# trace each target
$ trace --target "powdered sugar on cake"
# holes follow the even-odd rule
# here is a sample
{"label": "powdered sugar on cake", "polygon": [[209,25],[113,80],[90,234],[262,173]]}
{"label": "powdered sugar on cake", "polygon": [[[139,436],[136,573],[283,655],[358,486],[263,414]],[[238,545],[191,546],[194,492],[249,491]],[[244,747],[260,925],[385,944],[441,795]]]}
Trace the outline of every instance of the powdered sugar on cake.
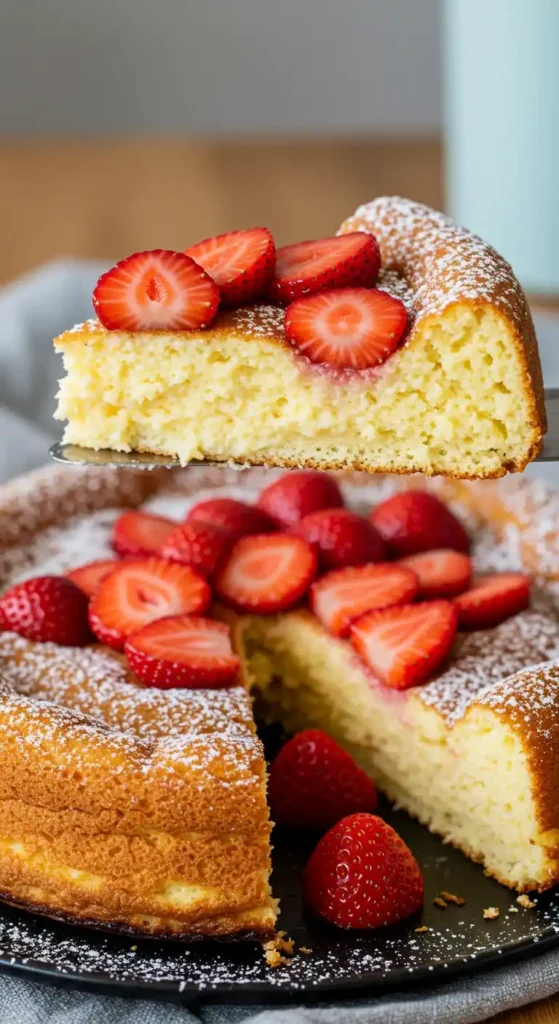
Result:
{"label": "powdered sugar on cake", "polygon": [[383,267],[403,277],[414,294],[415,314],[419,317],[441,314],[451,303],[461,301],[487,302],[497,304],[509,317],[522,319],[525,306],[522,292],[513,275],[510,265],[491,247],[480,238],[457,226],[445,215],[404,198],[391,196],[379,198],[358,208],[355,214],[343,224],[340,233],[359,230],[372,231],[381,246]]}
{"label": "powdered sugar on cake", "polygon": [[[43,515],[58,507],[67,521],[33,533],[25,514],[32,497],[28,482],[22,482],[21,494],[10,493],[21,509],[19,542],[0,551],[0,585],[3,589],[20,579],[45,573],[62,573],[94,559],[110,557],[109,531],[119,511],[115,501],[118,477],[128,478],[126,497],[144,487],[144,508],[180,521],[193,503],[221,494],[253,502],[264,485],[282,472],[254,469],[240,475],[225,468],[178,472],[171,474],[116,474],[110,470],[90,470],[80,475],[89,481],[73,478],[79,486],[69,487],[69,477],[54,469],[38,475]],[[81,713],[102,720],[112,729],[146,739],[160,729],[175,738],[187,728],[182,716],[186,701],[191,703],[192,727],[196,732],[204,714],[216,733],[224,732],[242,746],[246,741],[225,723],[229,714],[234,719],[246,696],[224,690],[221,696],[190,691],[148,692],[133,684],[119,660],[98,650],[58,650],[55,657],[49,645],[29,645],[18,667],[7,656],[3,672],[18,692],[62,704],[67,701]],[[416,691],[423,703],[436,709],[452,723],[486,690],[500,692],[504,679],[527,665],[559,657],[559,630],[552,609],[557,596],[548,579],[535,588],[537,611],[524,612],[496,629],[459,637],[453,662],[438,678]],[[490,527],[476,528],[470,513],[468,525],[474,537],[473,559],[476,572],[518,570],[522,564],[522,554],[528,542],[556,575],[559,558],[553,559],[553,543],[558,544],[551,524],[558,521],[559,497],[551,489],[525,480],[498,484],[516,509],[534,515],[523,534],[508,523],[499,540]],[[386,477],[376,480],[348,474],[342,486],[347,503],[363,513],[401,487],[401,482]],[[0,655],[18,642],[6,633],[0,639]],[[101,506],[106,499],[110,504],[84,515],[86,504]],[[465,509],[454,501],[454,510],[466,519]],[[247,752],[254,740],[247,736]],[[73,673],[74,685],[67,683]]]}
{"label": "powdered sugar on cake", "polygon": [[450,666],[433,681],[416,689],[415,693],[424,704],[437,710],[451,724],[463,717],[469,706],[483,698],[490,692],[495,694],[496,703],[501,702],[506,691],[508,677],[531,665],[559,658],[559,631],[556,619],[533,611],[525,611],[493,629],[459,636]]}

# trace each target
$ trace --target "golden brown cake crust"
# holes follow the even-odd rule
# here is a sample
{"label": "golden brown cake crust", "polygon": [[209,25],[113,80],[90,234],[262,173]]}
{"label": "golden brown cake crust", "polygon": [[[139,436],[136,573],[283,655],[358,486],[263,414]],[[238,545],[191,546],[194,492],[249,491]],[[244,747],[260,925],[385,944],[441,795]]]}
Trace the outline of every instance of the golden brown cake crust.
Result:
{"label": "golden brown cake crust", "polygon": [[429,319],[437,317],[453,305],[462,304],[495,309],[510,327],[523,369],[524,391],[530,414],[529,419],[534,431],[534,442],[525,462],[507,468],[518,472],[540,454],[547,425],[541,365],[532,317],[523,291],[507,261],[479,237],[456,225],[450,218],[425,206],[400,197],[382,197],[362,206],[341,225],[340,232],[365,231],[374,233],[381,248],[383,267],[398,274],[409,286],[413,295],[413,320],[409,340]]}
{"label": "golden brown cake crust", "polygon": [[[127,668],[122,656],[97,646],[70,648],[32,642],[9,632],[0,633],[0,891],[15,904],[39,908],[52,915],[124,931],[185,937],[270,936],[276,915],[268,880],[270,867],[269,816],[265,798],[265,766],[261,743],[256,736],[250,698],[242,685],[219,691],[174,690],[168,693],[143,687]],[[0,553],[0,591],[14,564],[25,568],[25,552],[46,541],[48,527],[102,508],[142,503],[162,481],[164,474],[47,468],[0,489],[0,524],[6,526]]]}

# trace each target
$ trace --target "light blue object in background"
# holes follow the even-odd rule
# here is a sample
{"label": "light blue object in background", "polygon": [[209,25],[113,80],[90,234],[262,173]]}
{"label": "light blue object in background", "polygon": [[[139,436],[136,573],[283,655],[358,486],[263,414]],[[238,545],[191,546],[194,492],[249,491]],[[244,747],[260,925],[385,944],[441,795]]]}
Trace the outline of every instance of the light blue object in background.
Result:
{"label": "light blue object in background", "polygon": [[443,47],[448,210],[457,221],[482,236],[508,259],[526,290],[540,295],[559,295],[559,0],[444,0],[444,43]]}

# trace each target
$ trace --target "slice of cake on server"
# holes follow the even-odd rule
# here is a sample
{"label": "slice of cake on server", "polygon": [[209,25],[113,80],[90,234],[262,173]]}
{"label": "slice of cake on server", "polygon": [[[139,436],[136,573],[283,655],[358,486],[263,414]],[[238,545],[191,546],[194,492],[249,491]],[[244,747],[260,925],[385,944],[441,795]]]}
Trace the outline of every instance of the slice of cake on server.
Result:
{"label": "slice of cake on server", "polygon": [[401,198],[382,198],[362,207],[343,224],[337,237],[287,246],[277,251],[267,229],[234,232],[198,244],[184,254],[159,250],[128,257],[100,279],[93,296],[98,317],[57,337],[67,375],[61,382],[57,418],[67,420],[64,441],[87,448],[156,453],[178,458],[183,464],[200,459],[283,466],[305,466],[479,478],[519,471],[541,452],[546,425],[540,364],[532,320],[522,291],[509,266],[492,248],[439,213]]}

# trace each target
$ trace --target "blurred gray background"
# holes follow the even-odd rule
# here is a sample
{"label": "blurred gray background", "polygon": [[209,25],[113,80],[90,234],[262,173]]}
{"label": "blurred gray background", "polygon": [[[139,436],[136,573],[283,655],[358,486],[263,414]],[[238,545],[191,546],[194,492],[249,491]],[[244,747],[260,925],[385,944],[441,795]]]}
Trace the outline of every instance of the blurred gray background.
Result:
{"label": "blurred gray background", "polygon": [[432,134],[439,127],[439,0],[132,0],[0,0],[0,134],[29,138],[68,135],[156,133],[219,134],[358,132]]}

